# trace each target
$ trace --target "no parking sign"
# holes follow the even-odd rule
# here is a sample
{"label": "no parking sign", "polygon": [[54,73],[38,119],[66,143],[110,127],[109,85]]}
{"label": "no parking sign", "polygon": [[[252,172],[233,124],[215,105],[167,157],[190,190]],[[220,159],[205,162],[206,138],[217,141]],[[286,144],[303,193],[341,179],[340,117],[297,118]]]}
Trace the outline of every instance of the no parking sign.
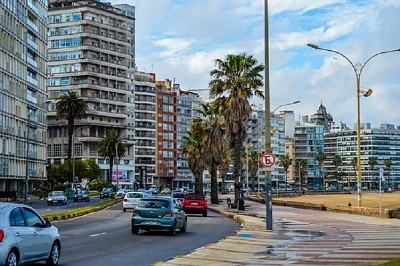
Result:
{"label": "no parking sign", "polygon": [[264,153],[260,158],[261,163],[264,167],[268,168],[273,167],[276,161],[276,156],[274,154],[270,153]]}

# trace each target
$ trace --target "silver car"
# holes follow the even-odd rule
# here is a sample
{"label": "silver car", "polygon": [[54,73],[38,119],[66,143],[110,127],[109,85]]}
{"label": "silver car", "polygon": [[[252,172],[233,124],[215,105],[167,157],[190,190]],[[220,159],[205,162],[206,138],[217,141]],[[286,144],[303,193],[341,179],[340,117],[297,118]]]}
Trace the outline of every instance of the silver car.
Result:
{"label": "silver car", "polygon": [[144,197],[149,196],[142,192],[127,192],[124,197],[123,202],[123,212],[126,212],[127,209],[134,209],[138,204],[140,200]]}
{"label": "silver car", "polygon": [[13,266],[41,261],[46,261],[46,265],[57,265],[60,257],[61,244],[60,235],[57,228],[48,221],[44,220],[32,207],[23,204],[9,203],[0,203],[0,265]]}
{"label": "silver car", "polygon": [[57,204],[64,205],[68,204],[67,203],[67,197],[63,191],[53,191],[49,193],[47,200],[47,205],[49,206]]}

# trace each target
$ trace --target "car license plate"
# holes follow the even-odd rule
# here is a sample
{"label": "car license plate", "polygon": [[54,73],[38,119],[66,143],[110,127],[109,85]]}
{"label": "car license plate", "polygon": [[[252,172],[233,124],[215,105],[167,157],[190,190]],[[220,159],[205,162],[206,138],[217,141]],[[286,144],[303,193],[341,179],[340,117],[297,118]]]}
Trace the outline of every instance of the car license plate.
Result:
{"label": "car license plate", "polygon": [[149,225],[153,225],[158,223],[155,221],[145,221],[145,224]]}
{"label": "car license plate", "polygon": [[198,202],[191,202],[191,205],[198,205]]}

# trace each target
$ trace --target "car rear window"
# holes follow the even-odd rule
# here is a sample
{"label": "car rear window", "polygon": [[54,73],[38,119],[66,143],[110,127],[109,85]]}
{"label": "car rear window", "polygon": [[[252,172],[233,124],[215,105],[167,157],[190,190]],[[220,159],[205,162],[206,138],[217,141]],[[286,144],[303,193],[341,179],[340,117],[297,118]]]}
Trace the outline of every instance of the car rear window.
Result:
{"label": "car rear window", "polygon": [[200,194],[186,194],[184,198],[186,199],[195,200],[203,200],[204,198],[204,196]]}
{"label": "car rear window", "polygon": [[184,193],[173,193],[172,197],[175,198],[184,198]]}
{"label": "car rear window", "polygon": [[142,198],[143,196],[143,194],[139,193],[128,193],[127,196],[127,198]]}
{"label": "car rear window", "polygon": [[138,207],[147,208],[168,208],[169,204],[169,202],[165,200],[141,200],[138,205]]}

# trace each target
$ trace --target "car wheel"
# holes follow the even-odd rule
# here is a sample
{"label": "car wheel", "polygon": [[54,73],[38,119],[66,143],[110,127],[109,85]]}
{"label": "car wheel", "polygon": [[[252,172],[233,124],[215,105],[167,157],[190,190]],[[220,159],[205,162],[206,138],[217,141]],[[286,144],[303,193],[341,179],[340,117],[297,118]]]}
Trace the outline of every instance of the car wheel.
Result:
{"label": "car wheel", "polygon": [[185,219],[184,222],[183,226],[182,227],[181,229],[180,227],[180,232],[182,232],[182,233],[187,231],[187,219]]}
{"label": "car wheel", "polygon": [[169,229],[170,236],[171,235],[173,236],[176,235],[176,220],[172,228]]}
{"label": "car wheel", "polygon": [[126,212],[126,208],[123,208],[123,212]]}
{"label": "car wheel", "polygon": [[132,234],[138,235],[139,233],[139,228],[132,226],[131,230]]}
{"label": "car wheel", "polygon": [[207,217],[207,210],[205,210],[202,215],[204,216],[202,217]]}
{"label": "car wheel", "polygon": [[46,264],[49,265],[57,265],[59,261],[60,255],[60,247],[58,243],[53,243],[50,254],[47,260],[46,259]]}
{"label": "car wheel", "polygon": [[14,250],[14,249],[10,251],[7,257],[5,266],[17,266],[18,264],[18,256],[16,250]]}

